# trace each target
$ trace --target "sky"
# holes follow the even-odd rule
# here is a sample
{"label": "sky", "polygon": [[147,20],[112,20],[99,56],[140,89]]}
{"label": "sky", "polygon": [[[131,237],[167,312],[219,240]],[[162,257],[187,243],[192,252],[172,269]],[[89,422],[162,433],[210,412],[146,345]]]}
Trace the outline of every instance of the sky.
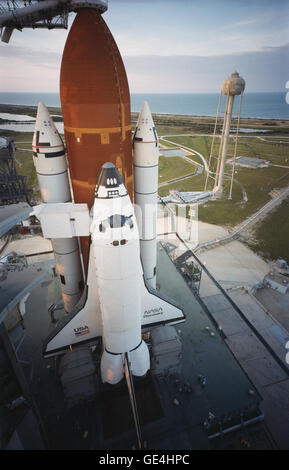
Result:
{"label": "sky", "polygon": [[[285,91],[285,85],[289,78],[289,0],[109,0],[109,10],[103,15],[119,47],[127,72],[131,93],[198,93],[219,92],[224,79],[236,70],[246,79],[246,92]],[[15,30],[9,44],[0,43],[0,91],[59,92],[59,76],[62,52],[68,34],[68,30],[33,30],[25,29],[21,32]],[[73,13],[68,21],[70,26],[74,17]]]}

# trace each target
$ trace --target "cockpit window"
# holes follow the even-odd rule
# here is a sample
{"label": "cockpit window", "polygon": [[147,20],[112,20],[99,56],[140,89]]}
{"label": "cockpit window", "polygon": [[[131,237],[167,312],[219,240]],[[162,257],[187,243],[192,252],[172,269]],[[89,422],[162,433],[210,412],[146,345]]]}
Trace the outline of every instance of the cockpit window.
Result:
{"label": "cockpit window", "polygon": [[100,224],[99,227],[99,231],[101,232],[105,232],[107,227],[109,226],[107,225],[109,225],[107,220],[103,220]]}
{"label": "cockpit window", "polygon": [[133,215],[127,216],[116,214],[114,215],[109,217],[101,222],[99,226],[99,231],[104,233],[106,229],[109,225],[111,228],[120,228],[124,226],[125,224],[129,226],[131,230],[134,226],[132,219]]}
{"label": "cockpit window", "polygon": [[117,214],[114,215],[108,218],[109,224],[111,228],[119,228],[124,226],[125,222],[125,216]]}

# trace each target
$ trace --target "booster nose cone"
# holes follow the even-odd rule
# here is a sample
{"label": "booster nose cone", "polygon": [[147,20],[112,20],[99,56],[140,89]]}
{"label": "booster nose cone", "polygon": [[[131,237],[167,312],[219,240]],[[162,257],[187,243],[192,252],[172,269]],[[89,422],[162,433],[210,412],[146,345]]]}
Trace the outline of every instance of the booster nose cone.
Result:
{"label": "booster nose cone", "polygon": [[50,115],[47,108],[44,103],[40,102],[38,106],[35,128],[34,134],[33,136],[32,147],[36,155],[37,154],[45,154],[46,157],[56,157],[64,155],[64,146],[62,140]]}
{"label": "booster nose cone", "polygon": [[144,102],[141,109],[136,126],[134,135],[133,140],[134,142],[153,143],[157,143],[158,139],[156,131],[149,106],[147,102]]}
{"label": "booster nose cone", "polygon": [[115,165],[110,162],[106,162],[108,163],[103,164],[99,175],[95,191],[95,198],[112,198],[126,195],[127,193],[126,189],[124,185],[121,177]]}
{"label": "booster nose cone", "polygon": [[68,179],[64,145],[52,119],[45,105],[41,101],[38,105],[37,115],[32,144],[34,165],[36,170],[43,201],[52,203],[57,202],[67,202],[71,200],[71,196]]}

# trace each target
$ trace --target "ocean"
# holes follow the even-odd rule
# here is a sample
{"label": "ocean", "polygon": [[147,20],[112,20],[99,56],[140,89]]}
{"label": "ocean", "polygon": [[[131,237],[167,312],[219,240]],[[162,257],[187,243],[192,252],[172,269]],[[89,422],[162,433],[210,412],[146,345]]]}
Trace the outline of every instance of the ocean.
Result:
{"label": "ocean", "polygon": [[[219,94],[215,93],[201,93],[183,94],[131,94],[131,110],[138,113],[144,100],[148,102],[153,113],[190,115],[207,116],[215,116],[218,107]],[[244,93],[242,107],[241,117],[275,119],[289,119],[289,106],[285,100],[286,91],[283,92],[267,93]],[[58,93],[8,93],[0,92],[0,104],[30,105],[37,105],[39,101],[43,101],[47,106],[56,107],[60,107],[60,99]],[[235,101],[234,112],[237,113],[238,103],[238,97]],[[224,96],[222,102],[224,106],[225,101]]]}

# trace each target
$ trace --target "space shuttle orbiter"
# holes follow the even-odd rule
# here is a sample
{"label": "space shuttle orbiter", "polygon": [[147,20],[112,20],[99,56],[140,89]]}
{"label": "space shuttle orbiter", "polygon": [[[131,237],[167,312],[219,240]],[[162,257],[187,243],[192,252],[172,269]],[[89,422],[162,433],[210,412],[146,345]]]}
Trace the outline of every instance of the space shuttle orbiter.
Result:
{"label": "space shuttle orbiter", "polygon": [[[111,384],[118,383],[124,376],[124,354],[128,354],[133,375],[142,376],[147,372],[150,366],[149,352],[146,344],[142,339],[142,328],[164,323],[184,320],[184,314],[181,308],[145,283],[140,254],[139,232],[133,206],[125,186],[115,165],[110,162],[103,164],[95,190],[94,204],[89,214],[85,204],[45,204],[35,210],[41,222],[44,236],[49,238],[81,236],[90,236],[90,244],[87,283],[82,297],[71,313],[47,340],[44,349],[44,357],[65,352],[71,345],[90,342],[100,335],[103,341],[103,352],[101,362],[101,372],[102,380]],[[61,227],[53,222],[62,219]]]}

